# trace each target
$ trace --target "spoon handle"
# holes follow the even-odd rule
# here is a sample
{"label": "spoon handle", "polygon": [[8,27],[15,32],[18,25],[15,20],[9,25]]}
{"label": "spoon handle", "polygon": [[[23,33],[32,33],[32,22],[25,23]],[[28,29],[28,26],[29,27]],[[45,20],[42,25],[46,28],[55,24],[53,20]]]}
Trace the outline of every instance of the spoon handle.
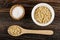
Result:
{"label": "spoon handle", "polygon": [[54,32],[51,30],[26,30],[25,28],[24,33],[28,33],[37,34],[49,35],[53,35]]}

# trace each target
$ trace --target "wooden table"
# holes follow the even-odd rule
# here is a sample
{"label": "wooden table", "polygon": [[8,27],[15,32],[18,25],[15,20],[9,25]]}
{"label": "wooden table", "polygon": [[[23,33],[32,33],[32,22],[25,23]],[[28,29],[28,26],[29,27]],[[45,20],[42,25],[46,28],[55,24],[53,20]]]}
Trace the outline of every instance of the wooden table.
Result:
{"label": "wooden table", "polygon": [[[17,39],[24,40],[60,40],[60,0],[7,0],[3,1],[5,0],[0,0],[0,40],[16,40],[14,39],[19,40]],[[42,2],[50,4],[54,9],[55,11],[55,18],[53,22],[53,23],[48,26],[44,27],[38,26],[32,21],[31,16],[31,11],[34,6],[39,3],[44,3]],[[50,36],[45,35],[41,35],[29,34],[25,34],[18,37],[14,37],[10,36],[7,32],[7,28],[11,25],[15,25],[14,24],[20,25],[24,28],[26,29],[37,30],[43,30],[47,29],[45,30],[49,29],[54,31],[54,35]],[[15,4],[20,4],[24,6],[26,11],[25,17],[21,20],[17,21],[12,19],[9,14],[9,11],[12,5],[14,5]]]}

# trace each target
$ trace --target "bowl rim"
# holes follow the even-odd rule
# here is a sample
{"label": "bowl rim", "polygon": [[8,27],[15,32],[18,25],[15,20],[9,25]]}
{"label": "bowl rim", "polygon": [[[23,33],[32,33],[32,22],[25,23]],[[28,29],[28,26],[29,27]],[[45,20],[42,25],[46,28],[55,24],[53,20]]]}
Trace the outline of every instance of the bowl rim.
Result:
{"label": "bowl rim", "polygon": [[[39,26],[47,26],[52,23],[53,19],[54,21],[55,14],[54,10],[52,6],[46,3],[40,3],[36,5],[35,5],[32,10],[31,15],[33,22]],[[42,24],[36,21],[36,19],[34,19],[34,13],[37,8],[41,6],[44,6],[48,8],[50,11],[52,15],[51,19],[48,23],[44,24]]]}

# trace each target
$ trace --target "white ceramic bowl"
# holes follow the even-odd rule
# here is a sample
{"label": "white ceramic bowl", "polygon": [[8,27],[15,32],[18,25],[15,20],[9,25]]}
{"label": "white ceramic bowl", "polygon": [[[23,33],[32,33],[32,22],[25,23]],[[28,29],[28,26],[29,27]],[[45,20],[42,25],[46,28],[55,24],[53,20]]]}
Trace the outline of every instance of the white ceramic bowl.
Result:
{"label": "white ceramic bowl", "polygon": [[[40,3],[35,6],[34,7],[32,10],[31,15],[32,19],[34,23],[40,26],[46,26],[50,24],[51,24],[54,19],[55,15],[54,9],[52,8],[53,7],[46,3]],[[37,8],[41,6],[44,6],[48,8],[50,11],[52,15],[52,16],[49,22],[45,24],[42,24],[36,21],[34,17],[34,13]]]}

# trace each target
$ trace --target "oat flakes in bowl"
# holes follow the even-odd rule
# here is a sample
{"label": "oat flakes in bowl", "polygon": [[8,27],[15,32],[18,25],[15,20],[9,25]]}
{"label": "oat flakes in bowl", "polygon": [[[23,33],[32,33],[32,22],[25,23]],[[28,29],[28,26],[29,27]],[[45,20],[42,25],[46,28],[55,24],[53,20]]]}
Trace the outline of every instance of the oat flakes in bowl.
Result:
{"label": "oat flakes in bowl", "polygon": [[35,6],[34,7],[32,10],[31,15],[32,19],[34,23],[40,26],[47,26],[53,22],[55,15],[54,9],[52,8],[53,7],[46,3],[40,3]]}

